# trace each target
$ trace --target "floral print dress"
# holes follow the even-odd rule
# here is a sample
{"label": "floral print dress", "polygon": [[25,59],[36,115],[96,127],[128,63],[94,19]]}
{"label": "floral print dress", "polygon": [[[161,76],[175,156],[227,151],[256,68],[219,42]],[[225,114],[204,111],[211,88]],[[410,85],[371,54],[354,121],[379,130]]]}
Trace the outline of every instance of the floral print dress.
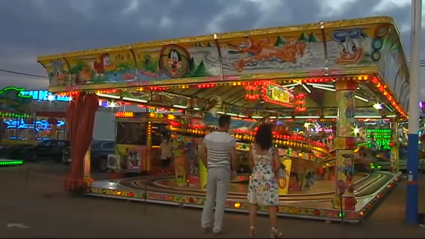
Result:
{"label": "floral print dress", "polygon": [[251,204],[257,204],[261,206],[277,206],[279,203],[279,197],[278,186],[273,170],[273,147],[264,155],[257,155],[254,148],[252,151],[252,155],[254,163],[253,171],[249,181],[249,185],[248,200]]}

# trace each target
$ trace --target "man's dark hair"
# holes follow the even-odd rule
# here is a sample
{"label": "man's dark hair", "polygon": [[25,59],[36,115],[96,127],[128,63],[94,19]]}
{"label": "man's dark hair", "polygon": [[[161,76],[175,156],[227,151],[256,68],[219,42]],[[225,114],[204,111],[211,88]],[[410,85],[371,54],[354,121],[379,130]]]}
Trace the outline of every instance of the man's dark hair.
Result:
{"label": "man's dark hair", "polygon": [[266,150],[271,148],[273,145],[273,136],[272,129],[271,125],[267,124],[263,124],[258,127],[258,128],[255,135],[255,140],[262,150]]}
{"label": "man's dark hair", "polygon": [[219,126],[220,127],[224,127],[228,124],[230,124],[231,118],[229,115],[221,115],[219,118],[218,122]]}

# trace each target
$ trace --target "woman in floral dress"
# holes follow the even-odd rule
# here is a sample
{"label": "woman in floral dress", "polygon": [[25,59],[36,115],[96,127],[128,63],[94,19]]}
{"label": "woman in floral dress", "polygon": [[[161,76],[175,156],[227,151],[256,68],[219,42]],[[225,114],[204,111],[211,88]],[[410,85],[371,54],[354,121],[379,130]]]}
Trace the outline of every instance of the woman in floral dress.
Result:
{"label": "woman in floral dress", "polygon": [[252,173],[249,183],[248,199],[251,205],[250,208],[250,234],[253,238],[256,232],[255,228],[256,216],[259,205],[268,207],[269,216],[271,225],[271,237],[274,238],[281,236],[281,234],[276,227],[276,220],[277,216],[275,208],[279,203],[279,191],[276,177],[280,163],[277,149],[273,147],[273,135],[271,126],[267,124],[264,124],[259,126],[255,136],[255,143],[251,148],[249,155],[249,160]]}

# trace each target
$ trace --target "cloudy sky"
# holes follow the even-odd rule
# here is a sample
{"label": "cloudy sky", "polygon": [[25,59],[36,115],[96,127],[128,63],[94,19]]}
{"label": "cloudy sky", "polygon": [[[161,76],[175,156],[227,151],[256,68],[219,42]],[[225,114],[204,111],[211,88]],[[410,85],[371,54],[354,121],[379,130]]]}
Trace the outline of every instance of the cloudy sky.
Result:
{"label": "cloudy sky", "polygon": [[[394,17],[401,31],[406,54],[410,52],[410,0],[221,0],[0,0],[0,69],[46,76],[45,70],[36,62],[36,57],[40,55],[53,54],[153,40],[190,36],[210,33],[309,23],[330,20],[385,15]],[[16,75],[0,72],[0,87],[12,85],[32,89],[42,89],[48,87],[48,79]],[[423,47],[425,50],[425,34]]]}

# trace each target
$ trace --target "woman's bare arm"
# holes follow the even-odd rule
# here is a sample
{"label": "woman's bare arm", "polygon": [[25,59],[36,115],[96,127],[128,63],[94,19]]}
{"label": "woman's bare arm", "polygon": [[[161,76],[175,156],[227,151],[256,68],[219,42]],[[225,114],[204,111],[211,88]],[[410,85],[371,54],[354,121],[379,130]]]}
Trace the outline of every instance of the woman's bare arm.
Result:
{"label": "woman's bare arm", "polygon": [[[251,173],[253,170],[254,164],[252,152],[252,148],[249,149],[248,158],[248,162],[250,169]],[[253,147],[252,145],[251,147]]]}
{"label": "woman's bare arm", "polygon": [[274,148],[273,154],[273,158],[275,166],[274,170],[275,172],[276,173],[277,173],[280,167],[281,161],[280,163],[279,153],[277,148]]}

